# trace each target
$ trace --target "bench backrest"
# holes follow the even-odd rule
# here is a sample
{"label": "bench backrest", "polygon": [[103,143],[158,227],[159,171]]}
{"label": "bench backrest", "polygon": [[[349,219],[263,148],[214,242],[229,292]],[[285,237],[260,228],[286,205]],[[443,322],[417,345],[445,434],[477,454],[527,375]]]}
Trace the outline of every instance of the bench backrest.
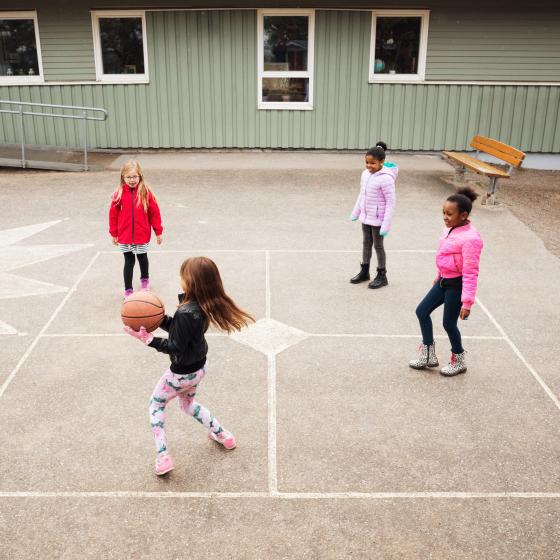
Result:
{"label": "bench backrest", "polygon": [[470,145],[477,150],[484,152],[510,164],[515,167],[519,167],[524,159],[525,157],[525,153],[501,142],[482,136],[475,136],[472,140]]}

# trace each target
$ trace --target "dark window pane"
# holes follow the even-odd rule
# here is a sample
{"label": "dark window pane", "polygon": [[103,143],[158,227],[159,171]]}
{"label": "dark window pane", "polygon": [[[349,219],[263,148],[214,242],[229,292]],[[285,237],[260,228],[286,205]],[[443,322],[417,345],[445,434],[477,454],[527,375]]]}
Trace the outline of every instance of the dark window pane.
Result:
{"label": "dark window pane", "polygon": [[103,70],[103,74],[144,74],[144,68],[142,18],[100,18],[99,22],[100,30]]}
{"label": "dark window pane", "polygon": [[39,75],[39,69],[34,24],[33,20],[25,19],[0,19],[0,76],[35,76]]}
{"label": "dark window pane", "polygon": [[309,101],[309,78],[263,78],[262,93],[262,102],[305,102]]}
{"label": "dark window pane", "polygon": [[418,70],[418,62],[420,39],[421,17],[377,17],[376,28],[374,74],[416,74]]}
{"label": "dark window pane", "polygon": [[308,55],[308,16],[264,16],[264,71],[306,71]]}

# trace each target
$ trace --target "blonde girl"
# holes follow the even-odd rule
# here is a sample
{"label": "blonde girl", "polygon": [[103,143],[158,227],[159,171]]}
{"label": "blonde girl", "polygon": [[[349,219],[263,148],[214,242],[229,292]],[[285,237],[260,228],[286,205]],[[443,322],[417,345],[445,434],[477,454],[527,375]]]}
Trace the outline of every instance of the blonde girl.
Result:
{"label": "blonde girl", "polygon": [[161,245],[163,229],[160,212],[156,197],[146,182],[140,165],[137,161],[131,160],[121,167],[120,182],[112,197],[109,213],[109,231],[114,245],[118,245],[124,256],[124,294],[125,298],[133,293],[132,279],[135,262],[135,256],[139,263],[141,274],[141,289],[150,289],[148,252],[152,228],[156,236],[157,243]]}

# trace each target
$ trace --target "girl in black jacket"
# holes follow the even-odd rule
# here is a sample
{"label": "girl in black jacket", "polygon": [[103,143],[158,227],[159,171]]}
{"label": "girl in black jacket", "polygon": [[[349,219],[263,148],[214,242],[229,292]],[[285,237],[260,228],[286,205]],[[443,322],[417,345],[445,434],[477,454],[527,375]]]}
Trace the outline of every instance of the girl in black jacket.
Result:
{"label": "girl in black jacket", "polygon": [[209,438],[232,450],[236,445],[234,435],[223,428],[211,412],[194,400],[198,385],[206,373],[206,356],[208,348],[204,335],[210,324],[228,333],[242,328],[255,318],[238,308],[225,292],[217,266],[210,258],[197,257],[184,260],[180,272],[183,293],[179,297],[180,304],[173,317],[165,316],[160,327],[169,333],[168,338],[155,337],[143,327],[138,331],[125,327],[127,333],[159,351],[170,355],[171,365],[158,382],[151,397],[149,408],[152,431],[155,439],[157,453],[155,469],[157,475],[165,474],[175,468],[168,452],[165,429],[165,408],[168,402],[178,396],[181,409],[207,427]]}

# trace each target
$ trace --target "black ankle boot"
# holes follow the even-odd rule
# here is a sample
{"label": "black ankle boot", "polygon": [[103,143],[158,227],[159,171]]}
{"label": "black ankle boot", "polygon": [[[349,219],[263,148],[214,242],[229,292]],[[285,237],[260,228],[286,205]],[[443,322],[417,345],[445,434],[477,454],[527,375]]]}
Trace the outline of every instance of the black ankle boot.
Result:
{"label": "black ankle boot", "polygon": [[354,284],[370,280],[370,276],[369,269],[370,265],[362,263],[360,272],[355,276],[350,279],[350,282]]}
{"label": "black ankle boot", "polygon": [[386,275],[386,268],[377,268],[377,274],[373,281],[368,284],[368,288],[377,289],[388,285],[388,281]]}

